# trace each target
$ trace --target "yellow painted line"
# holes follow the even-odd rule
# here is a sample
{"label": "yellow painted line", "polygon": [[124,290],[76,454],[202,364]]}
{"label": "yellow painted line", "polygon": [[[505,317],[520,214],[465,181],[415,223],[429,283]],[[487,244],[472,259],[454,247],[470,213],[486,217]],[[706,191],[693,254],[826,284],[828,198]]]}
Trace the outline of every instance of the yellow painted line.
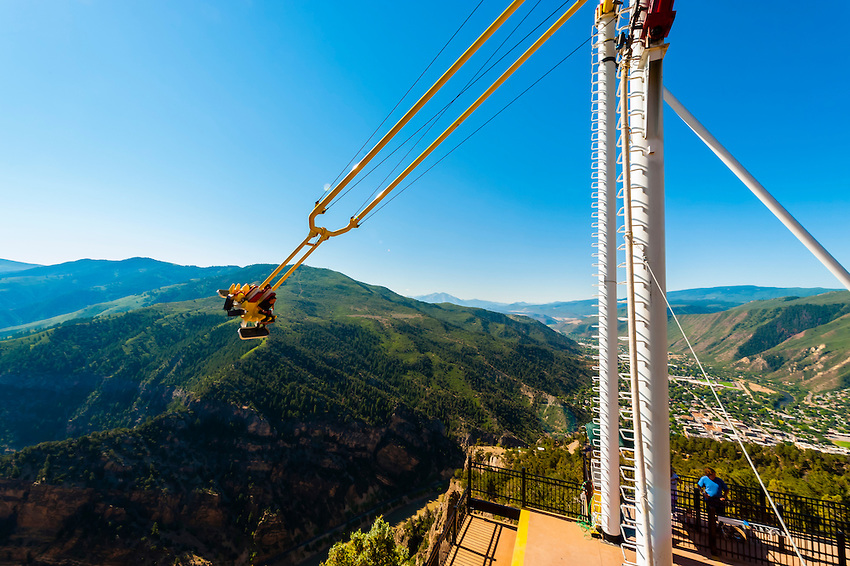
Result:
{"label": "yellow painted line", "polygon": [[530,512],[522,508],[519,520],[519,525],[512,558],[511,566],[524,566],[525,554],[529,528]]}

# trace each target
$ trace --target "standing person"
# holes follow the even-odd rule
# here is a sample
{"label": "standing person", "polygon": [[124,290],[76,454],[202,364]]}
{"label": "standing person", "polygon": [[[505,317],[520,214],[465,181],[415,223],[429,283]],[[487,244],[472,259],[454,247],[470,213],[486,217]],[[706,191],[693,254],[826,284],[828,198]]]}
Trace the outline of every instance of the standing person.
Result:
{"label": "standing person", "polygon": [[679,477],[671,465],[670,472],[671,477],[670,481],[671,489],[671,510],[674,517],[676,516],[677,511],[678,491],[678,487]]}
{"label": "standing person", "polygon": [[728,492],[728,487],[722,479],[718,478],[714,469],[710,467],[705,467],[705,475],[700,478],[697,485],[702,489],[706,502],[707,506],[713,508],[719,516],[725,512],[726,496]]}

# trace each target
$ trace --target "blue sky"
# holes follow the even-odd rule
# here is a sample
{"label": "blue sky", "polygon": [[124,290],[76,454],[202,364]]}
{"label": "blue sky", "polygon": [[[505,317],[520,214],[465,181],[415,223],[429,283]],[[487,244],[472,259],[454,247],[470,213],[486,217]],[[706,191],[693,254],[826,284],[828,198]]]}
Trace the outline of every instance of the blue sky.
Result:
{"label": "blue sky", "polygon": [[[5,212],[0,228],[1,258],[47,265],[86,257],[110,259],[145,256],[175,263],[201,265],[277,263],[307,234],[306,218],[312,206],[469,13],[476,2],[322,1],[5,1],[0,6],[0,182]],[[577,53],[360,228],[324,244],[308,262],[409,296],[444,291],[462,298],[538,302],[588,298],[595,292],[590,223],[589,44]],[[850,265],[848,153],[848,77],[842,69],[842,23],[850,19],[846,4],[818,11],[793,2],[680,2],[665,63],[665,84],[843,264]],[[838,283],[720,163],[668,108],[665,113],[668,289],[738,284],[839,287]],[[592,0],[442,147],[439,158],[589,37],[592,23]],[[412,94],[417,98],[509,2],[485,0]],[[386,175],[381,170],[360,184],[322,219],[331,228],[342,225]],[[562,3],[541,0],[508,46]],[[476,70],[535,2],[530,0],[469,68]],[[473,100],[467,92],[445,116],[453,118]],[[471,76],[461,73],[449,86],[453,97]],[[441,98],[422,114],[431,116],[447,99]],[[483,79],[469,90],[475,96],[484,89]]]}

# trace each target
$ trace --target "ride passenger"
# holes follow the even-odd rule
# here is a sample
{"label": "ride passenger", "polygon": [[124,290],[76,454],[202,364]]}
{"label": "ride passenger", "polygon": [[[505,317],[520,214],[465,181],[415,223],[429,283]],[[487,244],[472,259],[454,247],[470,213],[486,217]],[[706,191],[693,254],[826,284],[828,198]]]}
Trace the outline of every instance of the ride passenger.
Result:
{"label": "ride passenger", "polygon": [[276,301],[276,293],[271,290],[271,285],[267,284],[263,289],[262,300],[259,301],[258,306],[258,311],[265,316],[257,325],[264,325],[272,323],[275,321],[276,317],[273,312],[274,308],[274,304]]}

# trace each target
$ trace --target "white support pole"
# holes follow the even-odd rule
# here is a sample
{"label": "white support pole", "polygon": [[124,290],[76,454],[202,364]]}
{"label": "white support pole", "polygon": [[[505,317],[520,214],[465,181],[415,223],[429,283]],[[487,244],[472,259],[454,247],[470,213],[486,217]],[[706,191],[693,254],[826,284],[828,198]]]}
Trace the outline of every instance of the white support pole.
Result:
{"label": "white support pole", "polygon": [[[636,531],[635,535],[637,548],[635,561],[638,566],[652,566],[652,553],[650,533],[645,456],[646,444],[643,440],[643,423],[645,415],[642,409],[640,379],[647,380],[648,358],[649,279],[645,273],[642,262],[647,244],[647,213],[649,205],[648,198],[646,120],[646,68],[631,70],[628,81],[627,109],[629,128],[628,159],[629,169],[628,176],[629,182],[624,197],[629,198],[629,216],[626,227],[626,235],[631,241],[631,250],[627,262],[630,269],[629,282],[629,333],[631,402],[634,419],[635,444],[634,449],[635,461]],[[639,42],[633,42],[632,61],[640,61],[643,47]]]}
{"label": "white support pole", "polygon": [[672,520],[670,470],[669,386],[667,340],[666,273],[664,151],[663,106],[662,91],[663,59],[667,45],[648,48],[648,76],[646,106],[647,174],[648,200],[647,215],[647,243],[644,259],[652,268],[657,280],[657,286],[645,265],[641,264],[642,272],[649,278],[649,333],[647,379],[638,383],[644,390],[640,396],[647,403],[639,408],[645,416],[643,422],[647,423],[644,435],[651,539],[654,566],[672,566]]}
{"label": "white support pole", "polygon": [[731,154],[672,94],[665,86],[663,92],[664,100],[676,113],[719,158],[794,235],[839,281],[843,285],[850,291],[850,273],[792,216]]}
{"label": "white support pole", "polygon": [[[620,537],[619,484],[618,339],[617,294],[617,236],[616,137],[617,133],[616,106],[616,11],[612,3],[602,0],[596,12],[596,42],[594,46],[597,60],[598,82],[596,86],[597,126],[597,143],[596,152],[598,219],[598,244],[599,364],[600,444],[599,448],[600,464],[600,502],[602,535],[608,541],[618,541]],[[604,12],[606,4],[610,4],[608,13]]]}
{"label": "white support pole", "polygon": [[[631,139],[630,164],[633,253],[635,353],[632,357],[637,368],[637,389],[634,400],[636,432],[636,457],[638,537],[638,564],[652,566],[672,566],[672,529],[670,492],[669,411],[666,305],[663,296],[665,289],[665,217],[662,79],[662,63],[666,45],[646,49],[636,41],[633,45],[634,56],[641,61],[641,67],[630,76],[629,107]],[[658,281],[656,286],[646,264],[651,265]]]}

